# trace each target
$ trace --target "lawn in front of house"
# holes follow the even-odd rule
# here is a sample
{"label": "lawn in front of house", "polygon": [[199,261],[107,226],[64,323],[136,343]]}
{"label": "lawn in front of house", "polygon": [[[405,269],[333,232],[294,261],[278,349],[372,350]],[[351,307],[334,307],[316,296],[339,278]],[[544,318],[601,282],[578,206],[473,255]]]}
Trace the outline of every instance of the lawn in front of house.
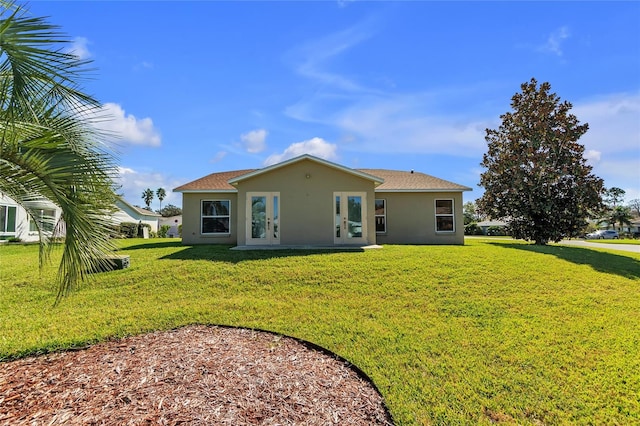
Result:
{"label": "lawn in front of house", "polygon": [[55,291],[53,284],[59,252],[39,277],[36,245],[1,245],[0,255],[0,357],[5,359],[85,345],[105,339],[198,323],[254,327],[301,338],[327,348],[354,363],[370,376],[382,393],[397,425],[443,424],[632,424],[640,421],[640,255],[564,246],[539,247],[509,240],[468,240],[465,246],[391,246],[369,251],[232,251],[220,246],[182,246],[175,240],[121,240],[119,253],[131,256],[131,268],[97,275],[54,308]]}

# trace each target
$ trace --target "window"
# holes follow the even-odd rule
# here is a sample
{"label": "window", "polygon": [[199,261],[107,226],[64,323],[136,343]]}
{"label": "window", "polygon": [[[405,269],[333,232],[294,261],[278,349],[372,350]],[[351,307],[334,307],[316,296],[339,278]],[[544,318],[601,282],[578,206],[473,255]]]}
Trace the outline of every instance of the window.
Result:
{"label": "window", "polygon": [[230,234],[230,200],[203,200],[201,203],[201,234]]}
{"label": "window", "polygon": [[435,207],[436,229],[437,232],[455,232],[454,208],[453,199],[436,199],[435,202]]}
{"label": "window", "polygon": [[55,210],[51,209],[31,209],[30,212],[32,216],[30,217],[29,222],[29,232],[38,232],[37,225],[35,219],[39,223],[41,228],[42,232],[53,232],[54,227],[55,223]]}
{"label": "window", "polygon": [[386,199],[375,199],[375,219],[376,233],[386,233]]}
{"label": "window", "polygon": [[12,206],[0,205],[0,234],[7,234],[5,233],[15,234],[16,226],[16,207]]}

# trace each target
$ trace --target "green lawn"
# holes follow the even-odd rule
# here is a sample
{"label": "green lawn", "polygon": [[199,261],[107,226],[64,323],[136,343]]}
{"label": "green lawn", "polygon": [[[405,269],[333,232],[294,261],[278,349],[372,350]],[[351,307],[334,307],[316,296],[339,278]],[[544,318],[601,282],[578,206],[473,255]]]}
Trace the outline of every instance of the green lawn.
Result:
{"label": "green lawn", "polygon": [[266,329],[314,342],[353,362],[371,377],[381,391],[398,425],[443,424],[639,424],[640,416],[640,258],[638,254],[559,246],[538,247],[511,240],[469,240],[465,246],[391,246],[363,252],[261,251],[229,251],[227,246],[182,246],[175,240],[122,240],[120,253],[132,256],[130,269],[94,275],[95,279],[53,308],[55,266],[47,267],[39,278],[36,246],[0,245],[0,360],[76,346],[105,339],[195,323],[220,324]]}

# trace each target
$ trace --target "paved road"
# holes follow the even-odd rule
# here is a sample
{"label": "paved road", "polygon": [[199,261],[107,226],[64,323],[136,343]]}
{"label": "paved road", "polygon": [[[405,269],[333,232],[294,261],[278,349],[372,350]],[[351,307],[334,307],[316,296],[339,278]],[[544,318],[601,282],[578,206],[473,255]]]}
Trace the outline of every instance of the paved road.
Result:
{"label": "paved road", "polygon": [[[629,252],[640,253],[640,245],[626,244],[615,244],[599,243],[589,242],[582,240],[563,240],[557,244],[563,245],[567,245],[588,248],[601,248],[610,249]],[[484,239],[489,239],[487,237],[479,236],[465,236],[465,239]],[[511,239],[511,237],[488,237],[494,239]]]}
{"label": "paved road", "polygon": [[631,252],[640,253],[640,245],[626,244],[617,244],[597,243],[589,242],[582,240],[563,240],[558,244],[585,247],[603,248]]}

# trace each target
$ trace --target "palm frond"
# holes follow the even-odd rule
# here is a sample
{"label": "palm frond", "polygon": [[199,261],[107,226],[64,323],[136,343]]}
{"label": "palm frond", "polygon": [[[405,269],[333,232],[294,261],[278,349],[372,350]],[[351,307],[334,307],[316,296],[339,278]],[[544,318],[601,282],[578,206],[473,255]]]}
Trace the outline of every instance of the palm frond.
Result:
{"label": "palm frond", "polygon": [[[58,275],[59,288],[56,301],[86,277],[105,256],[113,250],[110,240],[110,214],[115,202],[114,186],[115,156],[104,142],[104,135],[99,132],[95,124],[100,108],[99,102],[81,91],[79,83],[86,70],[87,62],[63,51],[70,41],[54,26],[49,24],[42,18],[28,17],[24,9],[12,3],[1,2],[5,8],[0,15],[0,122],[0,190],[29,211],[29,207],[34,201],[47,200],[61,208],[63,224],[55,227],[65,231],[64,249]],[[40,233],[41,259],[46,259],[47,248],[55,233]]]}

